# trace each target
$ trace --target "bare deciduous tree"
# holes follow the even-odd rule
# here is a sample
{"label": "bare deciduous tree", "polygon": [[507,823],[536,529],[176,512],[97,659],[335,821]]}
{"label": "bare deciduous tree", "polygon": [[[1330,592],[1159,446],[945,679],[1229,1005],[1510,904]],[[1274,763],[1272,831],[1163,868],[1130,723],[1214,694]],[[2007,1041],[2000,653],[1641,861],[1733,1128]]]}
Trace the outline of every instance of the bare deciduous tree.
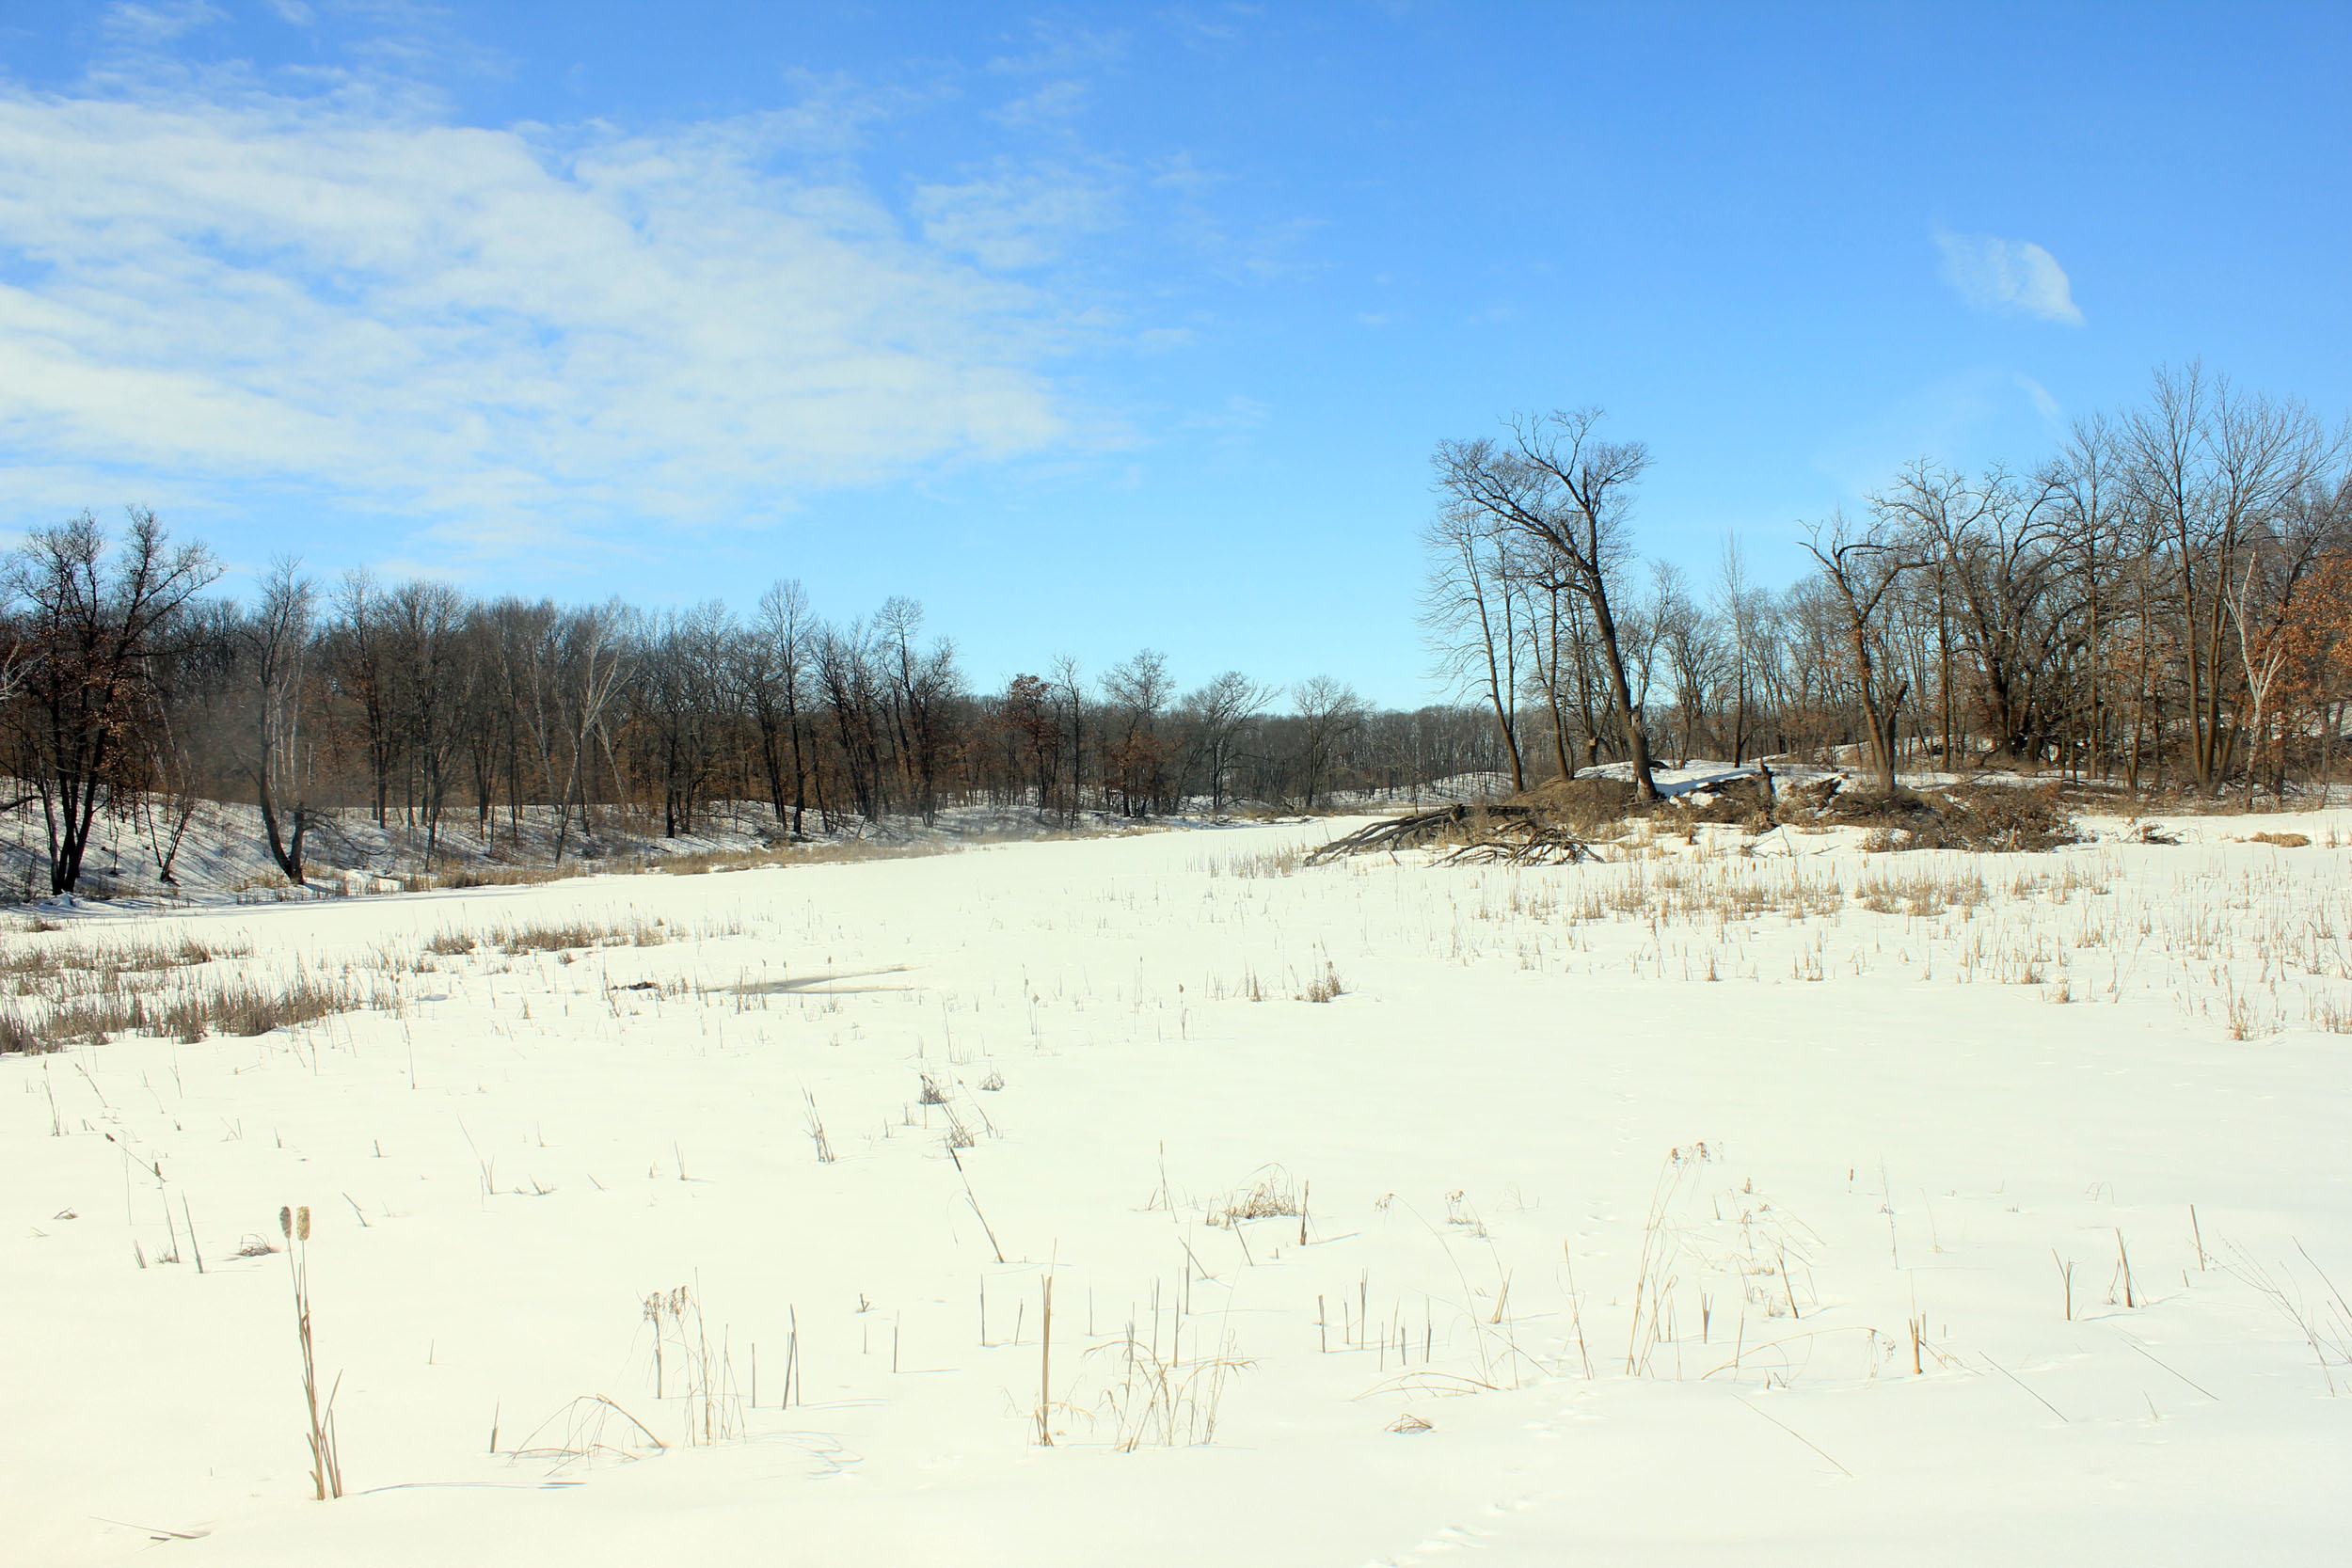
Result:
{"label": "bare deciduous tree", "polygon": [[1518,736],[1518,709],[1519,629],[1515,624],[1518,598],[1509,591],[1504,537],[1491,512],[1455,503],[1445,507],[1422,535],[1431,566],[1422,595],[1421,619],[1440,676],[1451,689],[1478,691],[1492,709],[1499,737],[1508,761],[1514,793],[1525,790],[1526,783]]}
{"label": "bare deciduous tree", "polygon": [[300,575],[298,558],[283,557],[273,562],[262,581],[262,593],[253,611],[239,628],[255,706],[250,750],[246,759],[271,856],[289,879],[299,885],[305,879],[302,852],[310,819],[300,762],[306,673],[315,631],[316,592],[311,580]]}
{"label": "bare deciduous tree", "polygon": [[1899,711],[1911,687],[1907,675],[1891,672],[1885,651],[1885,610],[1891,594],[1922,562],[1908,552],[1884,523],[1877,521],[1856,528],[1841,513],[1809,530],[1806,548],[1815,558],[1843,613],[1843,631],[1859,703],[1867,716],[1869,750],[1878,791],[1891,796],[1896,787]]}
{"label": "bare deciduous tree", "polygon": [[1351,688],[1326,674],[1298,683],[1292,693],[1300,725],[1299,783],[1305,808],[1311,812],[1336,761],[1341,747],[1360,727],[1364,716],[1363,704]]}
{"label": "bare deciduous tree", "polygon": [[787,819],[782,781],[787,757],[792,783],[788,830],[796,837],[804,836],[808,771],[804,750],[803,707],[815,623],[803,585],[797,580],[778,580],[763,594],[750,640],[755,651],[748,667],[754,711],[759,727],[763,762],[779,823]]}
{"label": "bare deciduous tree", "polygon": [[22,609],[25,648],[15,705],[20,773],[39,795],[48,831],[51,891],[70,894],[79,881],[103,793],[114,783],[118,765],[135,753],[122,744],[151,701],[153,669],[173,618],[218,575],[211,555],[200,544],[170,547],[167,531],[150,510],[133,509],[119,544],[86,512],[63,526],[33,532],[8,561],[0,586]]}
{"label": "bare deciduous tree", "polygon": [[1250,680],[1240,672],[1231,670],[1188,696],[1184,703],[1194,732],[1194,759],[1186,773],[1196,767],[1207,788],[1211,816],[1221,815],[1227,802],[1229,776],[1234,765],[1234,752],[1247,727],[1273,702],[1276,692]]}
{"label": "bare deciduous tree", "polygon": [[1649,751],[1628,675],[1611,586],[1629,553],[1628,525],[1632,489],[1649,462],[1644,444],[1605,440],[1597,433],[1601,411],[1590,408],[1512,420],[1505,444],[1486,438],[1440,442],[1435,458],[1439,488],[1454,503],[1484,512],[1525,538],[1581,597],[1591,616],[1597,647],[1628,749],[1637,795],[1644,800],[1657,799]]}
{"label": "bare deciduous tree", "polygon": [[628,679],[631,664],[628,632],[634,614],[616,599],[605,605],[576,610],[563,619],[554,686],[556,710],[569,751],[567,777],[558,806],[553,859],[561,864],[575,805],[579,808],[580,830],[584,838],[594,831],[582,792],[589,738],[604,738],[603,724],[608,708]]}

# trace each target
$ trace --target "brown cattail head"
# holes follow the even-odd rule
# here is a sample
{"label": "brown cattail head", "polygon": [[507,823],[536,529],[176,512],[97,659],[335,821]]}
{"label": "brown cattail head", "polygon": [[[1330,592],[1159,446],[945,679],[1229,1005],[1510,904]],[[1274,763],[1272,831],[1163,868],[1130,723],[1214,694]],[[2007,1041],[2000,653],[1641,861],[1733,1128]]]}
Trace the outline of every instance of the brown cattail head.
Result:
{"label": "brown cattail head", "polygon": [[286,1207],[281,1207],[280,1217],[281,1235],[291,1240],[293,1232],[293,1220],[291,1209]]}
{"label": "brown cattail head", "polygon": [[306,1205],[298,1208],[295,1216],[295,1239],[306,1242],[310,1239],[311,1227],[311,1218],[310,1207]]}

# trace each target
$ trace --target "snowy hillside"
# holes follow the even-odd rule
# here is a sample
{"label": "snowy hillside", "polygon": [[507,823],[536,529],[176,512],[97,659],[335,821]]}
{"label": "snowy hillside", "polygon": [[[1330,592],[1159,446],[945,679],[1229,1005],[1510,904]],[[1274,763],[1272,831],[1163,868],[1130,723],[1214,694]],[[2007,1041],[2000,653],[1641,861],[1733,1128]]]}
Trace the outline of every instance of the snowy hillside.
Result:
{"label": "snowy hillside", "polygon": [[[1068,820],[1022,807],[956,806],[940,810],[929,823],[912,815],[870,822],[849,816],[828,827],[812,812],[798,840],[783,829],[767,805],[727,800],[708,807],[691,832],[666,836],[625,813],[602,810],[594,833],[566,832],[563,858],[556,855],[556,814],[546,806],[495,815],[486,830],[471,814],[453,815],[437,834],[395,810],[382,827],[362,808],[317,813],[305,842],[306,887],[294,887],[270,855],[260,812],[253,805],[203,800],[191,802],[183,822],[150,800],[99,816],[76,899],[140,909],[229,902],[263,903],[403,892],[413,888],[672,869],[713,858],[822,861],[847,852],[919,852],[1025,840],[1143,831],[1152,826],[1091,810]],[[47,904],[50,857],[38,813],[19,811],[0,824],[0,900]]]}

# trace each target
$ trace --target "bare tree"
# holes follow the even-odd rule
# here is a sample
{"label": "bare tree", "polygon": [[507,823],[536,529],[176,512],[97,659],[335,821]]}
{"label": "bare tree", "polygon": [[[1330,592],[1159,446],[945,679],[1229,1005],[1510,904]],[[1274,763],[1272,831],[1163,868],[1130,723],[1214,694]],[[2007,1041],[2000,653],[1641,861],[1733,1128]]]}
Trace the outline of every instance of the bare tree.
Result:
{"label": "bare tree", "polygon": [[874,620],[875,644],[892,752],[925,823],[933,822],[940,804],[940,777],[950,743],[953,702],[961,690],[951,641],[936,638],[929,649],[918,654],[914,640],[924,619],[921,605],[910,598],[896,596],[886,601]]}
{"label": "bare tree", "polygon": [[884,748],[873,634],[863,619],[840,627],[820,627],[815,644],[814,669],[818,689],[832,720],[852,804],[869,822],[880,820],[885,809]]}
{"label": "bare tree", "polygon": [[2232,585],[2241,574],[2241,556],[2308,484],[2328,453],[2316,422],[2299,404],[2235,393],[2226,377],[2210,376],[2194,361],[2183,371],[2159,370],[2149,406],[2130,413],[2123,424],[2124,476],[2134,500],[2169,537],[2180,619],[2176,636],[2185,700],[2191,773],[2201,789],[2217,791],[2227,761],[2227,731],[2223,717]]}
{"label": "bare tree", "polygon": [[1161,712],[1174,689],[1164,655],[1146,648],[1105,673],[1101,682],[1119,735],[1107,740],[1104,767],[1106,784],[1118,790],[1125,816],[1146,816],[1159,804],[1165,793],[1164,772],[1171,749],[1158,731]]}
{"label": "bare tree", "polygon": [[728,706],[727,655],[734,641],[734,621],[722,603],[707,601],[685,611],[672,610],[646,629],[637,654],[640,676],[631,689],[632,709],[641,722],[634,728],[653,748],[645,771],[660,779],[663,837],[693,833],[704,796],[719,766]]}
{"label": "bare tree", "polygon": [[2237,590],[2228,596],[2228,609],[2251,706],[2247,725],[2250,737],[2246,784],[2247,805],[2251,810],[2258,782],[2257,768],[2266,704],[2288,652],[2284,641],[2275,636],[2260,636],[2249,627],[2253,616],[2251,597],[2258,562],[2249,560]]}
{"label": "bare tree", "polygon": [[1084,776],[1085,746],[1085,700],[1080,663],[1074,655],[1062,654],[1053,660],[1051,687],[1069,716],[1065,729],[1069,739],[1071,793],[1066,806],[1065,821],[1073,825],[1083,805],[1081,783]]}
{"label": "bare tree", "polygon": [[1915,555],[1942,568],[1937,582],[1949,585],[1979,715],[2002,757],[2018,760],[2037,751],[2058,717],[2049,710],[2065,627],[2052,602],[2062,581],[2058,546],[2064,491],[2051,483],[2022,486],[1997,468],[1974,481],[1923,463],[1912,464],[1894,485],[1871,498],[1874,509]]}
{"label": "bare tree", "polygon": [[1008,764],[1009,799],[1018,798],[1025,790],[1034,790],[1033,806],[1041,822],[1049,819],[1060,762],[1060,730],[1055,689],[1034,673],[1014,676],[998,704],[998,719],[1009,744]]}
{"label": "bare tree", "polygon": [[752,667],[754,710],[759,727],[763,759],[779,824],[787,821],[782,775],[787,753],[792,780],[789,832],[796,838],[803,836],[808,771],[803,744],[803,705],[815,624],[803,585],[797,580],[778,580],[763,594],[751,638],[758,651]]}
{"label": "bare tree", "polygon": [[1845,638],[1859,702],[1867,717],[1877,790],[1889,796],[1895,791],[1899,713],[1910,687],[1908,677],[1889,671],[1883,611],[1906,575],[1922,564],[1883,523],[1876,520],[1857,530],[1841,513],[1809,529],[1806,548],[1815,557],[1843,612]]}
{"label": "bare tree", "polygon": [[1715,617],[1723,633],[1726,658],[1724,673],[1728,701],[1729,760],[1735,767],[1743,763],[1753,732],[1751,715],[1763,654],[1761,626],[1767,612],[1760,592],[1751,584],[1745,561],[1736,538],[1727,536],[1723,546],[1715,598]]}
{"label": "bare tree", "polygon": [[1708,693],[1716,679],[1721,653],[1714,628],[1697,603],[1691,598],[1679,568],[1661,562],[1654,567],[1650,614],[1661,656],[1666,662],[1673,685],[1677,724],[1680,734],[1679,754],[1685,766],[1695,752],[1699,732],[1705,721]]}
{"label": "bare tree", "polygon": [[63,526],[34,531],[8,560],[0,586],[24,608],[28,653],[18,688],[20,776],[28,778],[40,797],[48,832],[52,893],[70,894],[78,883],[101,799],[119,763],[136,755],[125,740],[151,705],[154,658],[173,617],[219,575],[210,554],[199,544],[169,547],[167,534],[151,511],[134,508],[118,545],[87,512]]}
{"label": "bare tree", "polygon": [[1330,774],[1342,746],[1360,727],[1365,714],[1362,703],[1352,689],[1326,674],[1301,681],[1292,691],[1299,726],[1298,780],[1307,811],[1313,811],[1318,793]]}
{"label": "bare tree", "polygon": [[603,720],[617,692],[625,687],[631,668],[629,629],[634,613],[616,599],[603,606],[584,608],[567,614],[561,625],[560,676],[555,684],[557,714],[569,749],[568,771],[557,813],[558,821],[552,859],[560,865],[575,804],[579,807],[580,829],[584,837],[593,831],[583,792],[585,759],[590,736],[603,737]]}
{"label": "bare tree", "polygon": [[1508,762],[1515,794],[1527,787],[1517,725],[1518,629],[1514,624],[1518,600],[1508,588],[1503,532],[1492,513],[1458,502],[1446,507],[1422,534],[1430,564],[1420,616],[1440,677],[1455,689],[1481,692],[1488,704]]}
{"label": "bare tree", "polygon": [[1237,670],[1226,673],[1185,698],[1184,705],[1193,725],[1197,761],[1207,784],[1212,818],[1221,814],[1226,801],[1227,780],[1234,765],[1234,751],[1245,730],[1274,700],[1275,690],[1253,682]]}
{"label": "bare tree", "polygon": [[396,713],[411,770],[405,789],[414,807],[422,811],[427,835],[424,862],[430,867],[437,854],[452,765],[459,745],[457,716],[462,702],[465,673],[457,644],[465,618],[465,602],[454,589],[446,583],[420,579],[405,582],[386,595],[383,606],[392,651],[391,668],[398,682]]}
{"label": "bare tree", "polygon": [[1629,684],[1611,594],[1613,581],[1629,552],[1628,525],[1632,489],[1649,462],[1644,444],[1603,440],[1597,433],[1602,412],[1589,408],[1510,420],[1507,444],[1486,439],[1440,442],[1435,458],[1440,490],[1456,503],[1485,512],[1534,545],[1585,602],[1629,753],[1637,794],[1643,800],[1657,799],[1648,747]]}
{"label": "bare tree", "polygon": [[399,733],[388,605],[372,574],[361,568],[344,573],[336,596],[336,620],[330,643],[339,682],[358,708],[356,716],[363,730],[365,754],[373,784],[373,815],[378,827],[388,826],[389,783]]}
{"label": "bare tree", "polygon": [[2058,571],[2071,577],[2083,619],[2083,720],[2090,759],[2106,774],[2106,764],[2111,756],[2107,663],[2113,618],[2108,607],[2109,584],[2126,522],[2115,430],[2104,415],[2074,420],[2063,450],[2042,469],[2041,483],[2058,504]]}
{"label": "bare tree", "polygon": [[238,727],[230,713],[238,685],[236,633],[241,615],[233,604],[193,601],[174,620],[167,652],[148,661],[151,675],[148,721],[135,724],[126,738],[144,752],[145,769],[125,768],[111,790],[112,800],[129,799],[133,815],[139,822],[160,883],[177,885],[174,863],[202,800],[203,779],[221,773],[215,764],[224,739],[233,746]]}
{"label": "bare tree", "polygon": [[254,699],[251,749],[246,757],[271,856],[290,881],[304,883],[303,853],[311,813],[303,789],[305,775],[299,765],[306,672],[315,635],[316,592],[310,579],[299,574],[299,558],[286,556],[274,561],[262,581],[262,594],[254,610],[238,627]]}
{"label": "bare tree", "polygon": [[1570,585],[1522,543],[1514,542],[1501,556],[1506,605],[1520,605],[1533,693],[1541,700],[1549,722],[1556,768],[1561,779],[1572,779],[1579,769],[1568,755],[1567,715],[1571,684],[1575,690],[1573,705],[1579,714],[1586,766],[1597,761],[1598,735],[1592,719],[1589,622]]}

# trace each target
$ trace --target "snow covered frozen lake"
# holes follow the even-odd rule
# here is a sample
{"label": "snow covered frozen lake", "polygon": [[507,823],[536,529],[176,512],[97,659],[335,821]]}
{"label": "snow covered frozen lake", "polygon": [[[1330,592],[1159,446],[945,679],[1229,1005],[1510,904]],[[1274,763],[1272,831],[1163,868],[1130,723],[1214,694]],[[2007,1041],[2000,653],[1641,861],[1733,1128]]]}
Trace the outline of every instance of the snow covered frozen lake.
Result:
{"label": "snow covered frozen lake", "polygon": [[[1437,867],[1422,854],[1297,863],[1353,820],[996,847],[930,858],[72,921],[6,940],[12,956],[198,940],[223,974],[333,979],[378,1004],[260,1037],[142,1037],[0,1059],[0,1268],[13,1319],[0,1385],[0,1560],[10,1563],[1398,1564],[2340,1561],[2352,1527],[2343,1479],[2352,1430],[2352,1168],[2342,1148],[2352,1084],[2352,813],[2178,819],[2171,847],[2099,838],[2050,855],[1870,854],[1837,832],[1621,846],[1615,864]],[[312,1327],[347,1496],[314,1502],[282,1206],[307,1206]]]}

